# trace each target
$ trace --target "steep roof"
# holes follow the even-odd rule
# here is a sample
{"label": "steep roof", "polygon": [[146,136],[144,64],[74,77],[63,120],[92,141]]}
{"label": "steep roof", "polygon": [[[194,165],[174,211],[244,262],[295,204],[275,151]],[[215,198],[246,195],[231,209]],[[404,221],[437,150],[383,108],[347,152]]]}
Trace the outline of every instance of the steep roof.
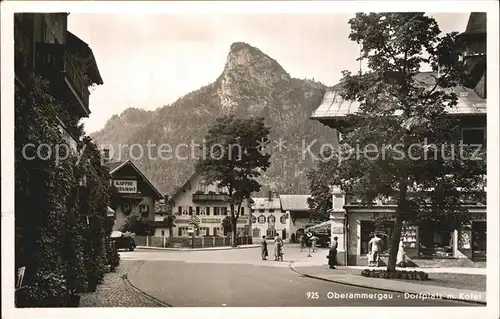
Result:
{"label": "steep roof", "polygon": [[152,183],[142,172],[132,161],[128,160],[127,161],[117,162],[107,163],[110,168],[110,175],[112,175],[117,172],[124,167],[128,165],[130,165],[133,169],[137,171],[138,173],[143,179],[158,196],[158,199],[161,199],[165,197],[163,195]]}
{"label": "steep roof", "polygon": [[465,33],[486,33],[486,22],[487,16],[486,12],[472,12],[469,17],[468,23],[466,28]]}
{"label": "steep roof", "polygon": [[[325,94],[322,102],[310,118],[315,119],[329,119],[340,118],[359,112],[360,102],[356,101],[346,100],[340,96],[340,86],[335,86],[335,88],[328,90]],[[486,114],[486,100],[479,97],[474,90],[463,86],[458,86],[451,89],[444,89],[447,91],[453,90],[458,96],[458,103],[455,107],[445,109],[450,114],[458,115],[473,114]],[[437,76],[437,72],[421,72],[415,76],[415,81],[421,85],[430,88],[432,88],[436,82]]]}
{"label": "steep roof", "polygon": [[253,206],[252,204],[252,209],[274,209],[279,210],[281,207],[280,199],[275,197],[273,197],[270,201],[268,197],[259,197],[257,198],[251,198],[254,202]]}
{"label": "steep roof", "polygon": [[307,199],[311,197],[310,195],[298,195],[294,194],[292,195],[279,195],[280,200],[282,209],[286,211],[307,211],[309,210],[309,206],[307,202]]}

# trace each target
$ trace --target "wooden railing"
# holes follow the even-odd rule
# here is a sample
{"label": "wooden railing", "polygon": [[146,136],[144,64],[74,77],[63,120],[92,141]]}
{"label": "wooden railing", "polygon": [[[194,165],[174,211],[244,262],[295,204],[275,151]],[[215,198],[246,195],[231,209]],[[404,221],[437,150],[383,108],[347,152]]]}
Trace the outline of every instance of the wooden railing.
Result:
{"label": "wooden railing", "polygon": [[228,201],[230,200],[230,196],[226,194],[193,194],[192,200],[195,201]]}
{"label": "wooden railing", "polygon": [[50,78],[58,73],[62,73],[69,80],[70,84],[76,93],[76,96],[84,108],[88,113],[89,105],[89,99],[90,93],[87,84],[83,76],[82,66],[78,66],[71,54],[63,44],[41,43],[37,43],[35,47],[35,70],[42,75]]}

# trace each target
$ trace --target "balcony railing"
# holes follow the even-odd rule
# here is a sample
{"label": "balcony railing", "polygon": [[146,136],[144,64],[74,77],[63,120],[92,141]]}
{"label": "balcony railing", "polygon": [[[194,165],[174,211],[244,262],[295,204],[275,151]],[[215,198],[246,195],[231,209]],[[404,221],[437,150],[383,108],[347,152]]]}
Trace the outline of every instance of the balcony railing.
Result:
{"label": "balcony railing", "polygon": [[[89,112],[89,99],[90,93],[86,82],[83,77],[83,73],[80,68],[65,45],[61,44],[43,43],[37,43],[35,49],[35,70],[40,74],[48,78],[51,78],[60,74],[69,82],[70,89],[84,110],[87,115]],[[61,88],[57,88],[59,91]]]}
{"label": "balcony railing", "polygon": [[229,195],[225,194],[193,194],[192,200],[194,201],[192,202],[199,201],[225,201],[229,201],[231,197]]}

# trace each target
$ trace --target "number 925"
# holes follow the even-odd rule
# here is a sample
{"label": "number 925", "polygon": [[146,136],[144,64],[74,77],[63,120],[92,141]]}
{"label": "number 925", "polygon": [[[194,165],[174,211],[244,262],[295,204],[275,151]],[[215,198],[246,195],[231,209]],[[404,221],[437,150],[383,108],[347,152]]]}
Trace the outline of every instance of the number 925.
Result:
{"label": "number 925", "polygon": [[306,295],[307,299],[319,299],[319,293],[317,292],[306,292]]}

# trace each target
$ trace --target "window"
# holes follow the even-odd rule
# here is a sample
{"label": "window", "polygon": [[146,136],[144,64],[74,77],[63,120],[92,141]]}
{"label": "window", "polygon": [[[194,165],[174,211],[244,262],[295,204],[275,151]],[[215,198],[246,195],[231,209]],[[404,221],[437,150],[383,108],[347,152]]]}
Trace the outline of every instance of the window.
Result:
{"label": "window", "polygon": [[221,227],[214,227],[213,230],[213,235],[215,236],[219,236],[221,235],[220,228]]}
{"label": "window", "polygon": [[209,236],[209,228],[207,227],[199,227],[199,235],[204,236]]}
{"label": "window", "polygon": [[486,138],[485,129],[483,128],[477,127],[479,128],[463,128],[462,130],[462,134],[461,138],[463,142],[464,145],[486,145]]}
{"label": "window", "polygon": [[486,221],[472,221],[472,257],[486,257],[487,245],[487,232]]}
{"label": "window", "polygon": [[188,212],[186,208],[183,208],[182,211],[182,215],[188,215]]}
{"label": "window", "polygon": [[241,207],[240,210],[240,215],[243,216],[245,212],[245,211],[244,207]]}
{"label": "window", "polygon": [[214,207],[214,211],[213,214],[216,215],[220,215],[220,207]]}
{"label": "window", "polygon": [[374,233],[378,234],[379,238],[381,238],[383,243],[382,248],[382,253],[387,253],[388,249],[388,238],[390,229],[388,227],[387,229],[383,228],[375,229],[375,225],[373,221],[361,221],[361,255],[366,255],[368,252],[368,244],[371,239]]}
{"label": "window", "polygon": [[255,224],[257,222],[257,218],[256,217],[252,215],[252,224]]}
{"label": "window", "polygon": [[266,233],[267,237],[275,237],[276,235],[276,230],[273,228],[269,228]]}
{"label": "window", "polygon": [[149,206],[145,205],[139,205],[139,209],[142,216],[143,217],[148,217],[149,215]]}
{"label": "window", "polygon": [[203,182],[198,185],[198,189],[197,190],[202,192],[205,193],[207,192],[207,185]]}
{"label": "window", "polygon": [[280,219],[281,224],[285,224],[286,222],[286,216],[281,216]]}
{"label": "window", "polygon": [[182,215],[182,206],[178,206],[178,215]]}
{"label": "window", "polygon": [[260,215],[258,218],[258,223],[263,224],[266,222],[266,217],[264,215]]}
{"label": "window", "polygon": [[161,236],[164,237],[165,236],[165,232],[163,229],[161,232]]}
{"label": "window", "polygon": [[198,206],[196,206],[196,215],[200,215],[200,207]]}
{"label": "window", "polygon": [[221,215],[228,215],[228,208],[226,207],[221,207]]}
{"label": "window", "polygon": [[206,215],[210,215],[210,208],[208,205],[206,208],[206,212],[205,213]]}
{"label": "window", "polygon": [[190,235],[188,233],[188,227],[182,226],[178,228],[178,235],[181,236],[186,236]]}
{"label": "window", "polygon": [[274,215],[269,215],[267,219],[268,223],[273,224],[276,222],[276,217],[275,219]]}
{"label": "window", "polygon": [[274,209],[269,209],[269,213],[272,213],[270,214],[274,213]]}
{"label": "window", "polygon": [[127,212],[127,214],[131,212],[131,207],[130,203],[126,202],[123,205],[123,209],[126,214]]}
{"label": "window", "polygon": [[265,209],[259,209],[259,210],[260,213],[264,213],[265,211]]}
{"label": "window", "polygon": [[258,237],[260,238],[261,236],[260,229],[258,228],[253,228],[253,229],[252,233],[253,237]]}
{"label": "window", "polygon": [[189,215],[193,215],[193,207],[191,206],[189,206]]}

